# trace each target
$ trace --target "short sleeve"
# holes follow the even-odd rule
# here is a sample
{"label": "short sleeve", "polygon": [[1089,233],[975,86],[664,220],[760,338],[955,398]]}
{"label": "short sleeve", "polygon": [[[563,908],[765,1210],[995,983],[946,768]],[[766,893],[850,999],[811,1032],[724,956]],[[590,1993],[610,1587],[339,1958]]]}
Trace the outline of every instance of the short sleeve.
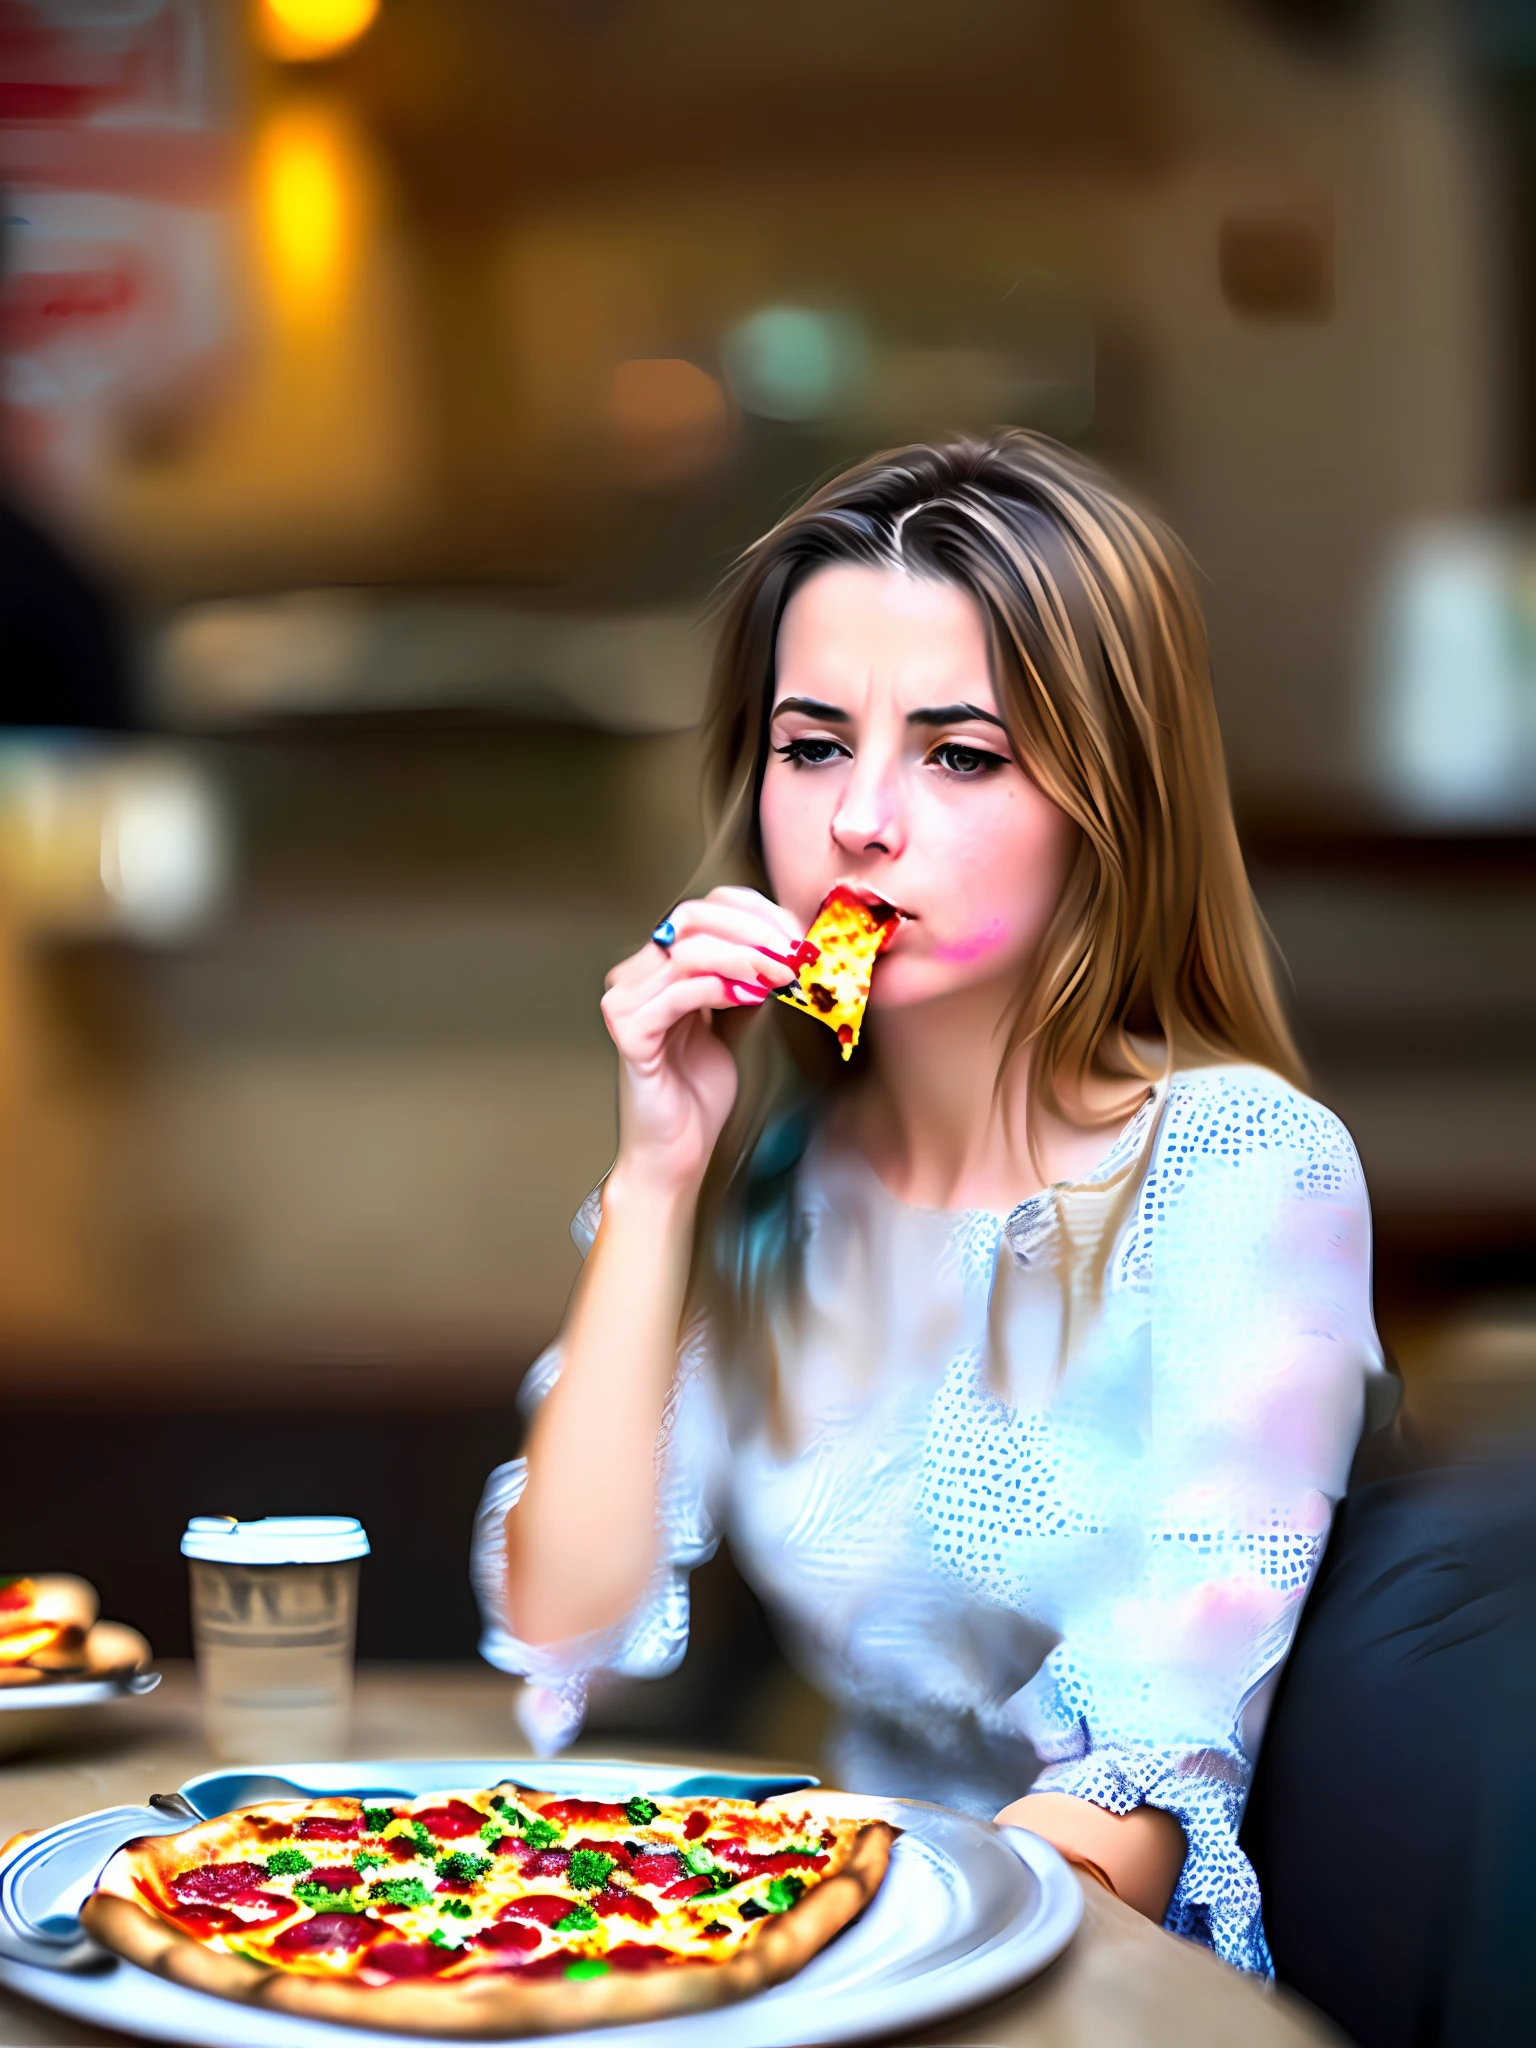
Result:
{"label": "short sleeve", "polygon": [[[494,1468],[485,1485],[472,1537],[471,1576],[483,1624],[479,1652],[489,1663],[528,1681],[518,1712],[537,1754],[551,1754],[575,1739],[585,1715],[589,1683],[600,1674],[637,1678],[658,1677],[675,1668],[686,1651],[689,1625],[688,1573],[713,1555],[719,1540],[720,1496],[728,1464],[723,1418],[706,1331],[698,1324],[685,1336],[657,1440],[659,1550],[650,1583],[632,1611],[608,1629],[554,1644],[526,1644],[512,1635],[506,1623],[505,1517],[527,1486],[528,1460],[522,1456]],[[526,1421],[560,1376],[559,1344],[549,1347],[527,1372],[517,1402]],[[593,1193],[578,1212],[571,1234],[585,1257],[601,1222],[600,1194]]]}
{"label": "short sleeve", "polygon": [[1166,1924],[1248,1970],[1270,1972],[1256,1879],[1236,1840],[1265,1712],[1326,1540],[1360,1432],[1369,1381],[1383,1371],[1370,1305],[1370,1227],[1364,1182],[1348,1132],[1325,1110],[1266,1076],[1230,1070],[1175,1087],[1123,1263],[1127,1277],[1150,1291],[1150,1447],[1137,1475],[1139,1536],[1122,1575],[1087,1590],[1022,1702],[1032,1740],[1046,1764],[1036,1789],[1070,1792],[1121,1813],[1145,1802],[1176,1815],[1189,1848]]}

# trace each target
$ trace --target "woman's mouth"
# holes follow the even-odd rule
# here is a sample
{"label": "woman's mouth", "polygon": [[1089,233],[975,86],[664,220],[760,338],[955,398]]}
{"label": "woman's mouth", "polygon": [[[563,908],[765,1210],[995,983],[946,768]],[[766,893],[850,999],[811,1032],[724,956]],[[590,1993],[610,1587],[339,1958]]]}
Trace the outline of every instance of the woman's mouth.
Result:
{"label": "woman's mouth", "polygon": [[884,922],[893,917],[903,921],[911,921],[915,915],[868,885],[840,879],[829,894],[842,893],[863,903],[878,921]]}

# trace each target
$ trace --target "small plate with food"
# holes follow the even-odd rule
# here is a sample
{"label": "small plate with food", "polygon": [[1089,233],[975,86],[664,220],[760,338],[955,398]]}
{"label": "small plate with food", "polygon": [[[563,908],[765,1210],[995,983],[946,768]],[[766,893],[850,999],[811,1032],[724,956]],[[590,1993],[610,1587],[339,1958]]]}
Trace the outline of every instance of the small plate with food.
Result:
{"label": "small plate with food", "polygon": [[[252,2048],[368,2042],[510,2040],[558,2034],[575,2043],[708,2044],[727,2019],[734,2048],[878,2039],[1000,1995],[1045,1966],[1070,1939],[1082,1910],[1078,1884],[1052,1848],[1034,1837],[933,1806],[799,1789],[763,1799],[700,1792],[676,1766],[523,1760],[498,1766],[395,1762],[270,1767],[257,1800],[205,1818],[200,1780],[182,1787],[179,1829],[166,1798],[103,1829],[104,1814],[34,1838],[0,1867],[0,1903],[12,1941],[0,1957],[0,1982],[76,2017],[161,2040]],[[51,1942],[76,1941],[53,1968],[25,1960],[27,1899]],[[95,1825],[93,1850],[81,1858],[82,1829]]]}
{"label": "small plate with food", "polygon": [[160,1679],[148,1670],[152,1652],[144,1636],[124,1624],[100,1619],[98,1596],[86,1580],[69,1574],[41,1574],[34,1576],[0,1576],[0,1754],[15,1753],[73,1721],[78,1712],[153,1689]]}

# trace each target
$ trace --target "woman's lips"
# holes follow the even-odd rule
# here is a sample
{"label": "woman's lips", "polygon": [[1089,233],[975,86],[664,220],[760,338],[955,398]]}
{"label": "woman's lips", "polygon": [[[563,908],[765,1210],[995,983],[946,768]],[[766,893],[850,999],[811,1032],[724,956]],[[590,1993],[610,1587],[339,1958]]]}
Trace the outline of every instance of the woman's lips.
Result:
{"label": "woman's lips", "polygon": [[829,894],[841,892],[860,900],[874,912],[886,916],[894,914],[900,920],[911,921],[914,915],[880,891],[868,885],[847,880],[838,880]]}

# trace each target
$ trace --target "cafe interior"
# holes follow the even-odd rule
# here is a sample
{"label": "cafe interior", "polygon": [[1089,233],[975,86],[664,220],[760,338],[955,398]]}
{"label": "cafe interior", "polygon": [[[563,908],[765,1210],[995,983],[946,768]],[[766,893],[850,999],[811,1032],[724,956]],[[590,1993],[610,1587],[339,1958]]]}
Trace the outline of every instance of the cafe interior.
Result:
{"label": "cafe interior", "polygon": [[[95,695],[68,710],[0,681],[0,1567],[80,1573],[170,1668],[193,1653],[181,1535],[191,1516],[351,1515],[368,1530],[356,1643],[363,1667],[469,1667],[480,1632],[466,1558],[484,1475],[519,1450],[518,1383],[556,1330],[579,1263],[570,1220],[614,1155],[616,1070],[598,1006],[604,975],[680,897],[702,845],[695,779],[714,587],[740,550],[817,482],[877,447],[1006,423],[1042,430],[1101,462],[1165,512],[1196,562],[1241,839],[1316,1093],[1354,1134],[1371,1194],[1376,1312],[1422,1460],[1451,1462],[1536,1423],[1536,150],[1536,13],[1509,0],[777,0],[6,0],[0,5],[3,489],[87,587],[103,627]],[[669,1677],[596,1690],[584,1739],[621,1755],[665,1744],[818,1763],[827,1710],[786,1662],[726,1546],[694,1575],[689,1654]]]}

